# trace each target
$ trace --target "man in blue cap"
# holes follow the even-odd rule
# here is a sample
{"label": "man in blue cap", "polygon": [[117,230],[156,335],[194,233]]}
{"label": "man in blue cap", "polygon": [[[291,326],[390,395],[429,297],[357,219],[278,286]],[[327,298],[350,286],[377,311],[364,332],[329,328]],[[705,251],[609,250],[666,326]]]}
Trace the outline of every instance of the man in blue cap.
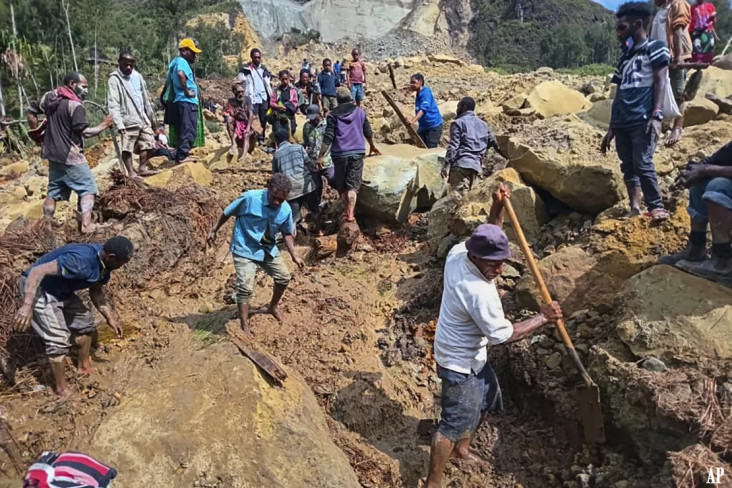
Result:
{"label": "man in blue cap", "polygon": [[501,392],[496,375],[487,359],[487,346],[519,341],[545,325],[562,317],[562,310],[556,302],[543,306],[538,316],[514,325],[505,318],[495,281],[502,273],[504,263],[510,256],[508,239],[502,229],[503,219],[502,212],[505,199],[510,197],[510,191],[501,183],[493,195],[493,202],[487,224],[480,225],[466,242],[456,245],[448,255],[444,271],[444,288],[434,344],[434,351],[438,375],[442,380],[441,403],[441,420],[432,441],[429,471],[426,482],[426,488],[442,487],[443,470],[451,456],[467,459],[476,459],[469,451],[469,443],[487,414],[500,412],[503,408]]}

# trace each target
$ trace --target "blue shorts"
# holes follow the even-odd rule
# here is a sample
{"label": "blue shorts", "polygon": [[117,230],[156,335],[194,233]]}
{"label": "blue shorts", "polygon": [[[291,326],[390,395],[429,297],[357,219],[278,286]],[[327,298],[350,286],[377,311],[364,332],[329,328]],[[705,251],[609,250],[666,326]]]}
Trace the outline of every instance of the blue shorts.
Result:
{"label": "blue shorts", "polygon": [[732,212],[732,179],[721,177],[704,179],[698,182],[691,187],[689,191],[689,204],[687,210],[692,220],[701,223],[708,223],[707,202],[715,203]]}
{"label": "blue shorts", "polygon": [[351,86],[351,96],[354,102],[355,101],[363,101],[364,99],[364,89],[363,84],[359,83],[353,83]]}
{"label": "blue shorts", "polygon": [[442,380],[441,401],[441,418],[437,431],[443,436],[453,442],[472,437],[475,433],[480,423],[482,416],[487,413],[499,413],[503,411],[502,396],[498,380],[489,362],[484,367],[477,375],[473,372],[466,374],[453,371],[437,365],[437,375]]}
{"label": "blue shorts", "polygon": [[56,201],[69,201],[72,191],[78,194],[79,197],[98,194],[98,189],[93,175],[88,164],[70,165],[55,163],[49,161],[49,172],[48,197]]}

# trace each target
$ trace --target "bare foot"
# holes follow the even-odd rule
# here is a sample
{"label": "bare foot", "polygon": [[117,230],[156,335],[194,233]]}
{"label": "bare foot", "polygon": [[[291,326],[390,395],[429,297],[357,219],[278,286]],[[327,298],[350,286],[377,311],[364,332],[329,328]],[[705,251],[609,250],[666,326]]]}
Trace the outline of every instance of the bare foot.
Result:
{"label": "bare foot", "polygon": [[77,367],[77,374],[82,375],[95,375],[96,371],[94,367],[90,358],[88,358],[85,360],[80,362]]}
{"label": "bare foot", "polygon": [[272,315],[278,322],[282,322],[283,318],[280,312],[278,307],[268,307],[268,313]]}
{"label": "bare foot", "polygon": [[482,463],[486,462],[471,450],[469,450],[462,452],[458,450],[454,451],[453,456],[456,459],[467,462],[472,463]]}
{"label": "bare foot", "polygon": [[84,226],[82,226],[81,231],[82,234],[89,234],[93,233],[97,230],[98,226],[96,224],[92,223],[91,224]]}
{"label": "bare foot", "polygon": [[254,334],[250,327],[248,325],[246,326],[242,326],[241,328],[246,337],[250,339],[254,339]]}
{"label": "bare foot", "polygon": [[141,167],[138,171],[138,174],[143,177],[156,175],[160,172],[153,170],[152,170],[146,167],[144,168]]}
{"label": "bare foot", "polygon": [[682,136],[683,131],[679,128],[674,128],[668,136],[665,141],[665,147],[669,147],[673,146],[679,142]]}
{"label": "bare foot", "polygon": [[642,214],[641,210],[638,208],[631,208],[630,211],[621,217],[621,220],[625,220],[641,216]]}
{"label": "bare foot", "polygon": [[56,388],[55,393],[59,402],[64,402],[70,399],[73,395],[73,391],[71,390],[67,387],[68,388],[61,389],[57,389]]}

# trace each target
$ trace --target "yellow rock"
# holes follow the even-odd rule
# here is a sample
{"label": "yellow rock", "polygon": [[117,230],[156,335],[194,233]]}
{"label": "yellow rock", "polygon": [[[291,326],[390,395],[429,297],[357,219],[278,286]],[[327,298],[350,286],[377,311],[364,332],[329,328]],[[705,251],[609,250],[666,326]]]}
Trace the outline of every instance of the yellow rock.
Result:
{"label": "yellow rock", "polygon": [[29,195],[34,196],[38,196],[42,194],[47,188],[48,178],[40,176],[32,176],[26,181],[25,187]]}
{"label": "yellow rock", "polygon": [[719,106],[713,102],[705,98],[698,97],[686,103],[684,114],[684,126],[687,127],[704,124],[714,119],[719,111]]}
{"label": "yellow rock", "polygon": [[43,214],[43,200],[40,199],[29,202],[21,202],[10,205],[2,209],[1,215],[3,219],[14,220],[23,217],[33,220],[38,220],[42,218]]}
{"label": "yellow rock", "polygon": [[438,104],[438,108],[442,116],[443,120],[445,124],[455,119],[457,110],[458,101],[447,101]]}
{"label": "yellow rock", "polygon": [[540,84],[533,88],[526,101],[526,107],[535,108],[538,114],[544,118],[546,118],[556,115],[561,115],[580,112],[589,108],[591,104],[584,96],[581,92],[568,87],[558,81],[553,80],[540,83]]}
{"label": "yellow rock", "polygon": [[201,162],[190,162],[184,163],[161,172],[156,175],[146,178],[145,182],[152,186],[163,188],[173,189],[178,188],[187,184],[193,182],[199,185],[207,186],[211,184],[213,180],[213,175]]}
{"label": "yellow rock", "polygon": [[27,193],[25,187],[21,186],[17,186],[13,189],[12,193],[14,197],[20,200],[24,199],[27,195]]}
{"label": "yellow rock", "polygon": [[710,67],[703,71],[703,76],[697,95],[697,99],[705,97],[706,93],[713,93],[721,98],[725,98],[732,95],[732,71],[722,69],[715,67]]}
{"label": "yellow rock", "polygon": [[29,167],[29,163],[26,161],[21,161],[19,162],[13,163],[3,167],[0,170],[0,175],[5,176],[13,177],[17,177],[23,174],[28,171]]}

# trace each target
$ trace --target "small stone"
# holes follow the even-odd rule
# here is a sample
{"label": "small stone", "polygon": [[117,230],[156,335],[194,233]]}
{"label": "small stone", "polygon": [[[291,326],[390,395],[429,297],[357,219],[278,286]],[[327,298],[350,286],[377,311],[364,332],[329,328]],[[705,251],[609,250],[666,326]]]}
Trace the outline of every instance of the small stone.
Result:
{"label": "small stone", "polygon": [[542,347],[538,347],[536,350],[536,354],[541,356],[545,356],[550,354],[551,351],[543,348]]}
{"label": "small stone", "polygon": [[562,359],[562,355],[558,352],[555,352],[549,356],[546,360],[545,362],[546,366],[550,369],[554,369],[558,367],[561,363]]}
{"label": "small stone", "polygon": [[627,480],[620,480],[614,484],[614,488],[629,488],[630,484]]}
{"label": "small stone", "polygon": [[509,264],[505,264],[504,266],[504,270],[502,274],[503,278],[517,278],[515,279],[521,278],[521,273],[515,268]]}
{"label": "small stone", "polygon": [[647,370],[657,372],[663,372],[667,370],[667,367],[664,362],[654,357],[647,357],[641,364],[642,367]]}
{"label": "small stone", "polygon": [[211,313],[214,309],[214,307],[212,303],[208,302],[203,302],[199,307],[199,313],[206,314]]}
{"label": "small stone", "polygon": [[546,349],[550,349],[554,347],[555,343],[552,339],[547,336],[543,335],[542,338],[539,343],[540,346]]}
{"label": "small stone", "polygon": [[589,349],[588,345],[584,344],[575,344],[575,348],[577,351],[577,352],[585,355],[588,354],[589,350]]}

